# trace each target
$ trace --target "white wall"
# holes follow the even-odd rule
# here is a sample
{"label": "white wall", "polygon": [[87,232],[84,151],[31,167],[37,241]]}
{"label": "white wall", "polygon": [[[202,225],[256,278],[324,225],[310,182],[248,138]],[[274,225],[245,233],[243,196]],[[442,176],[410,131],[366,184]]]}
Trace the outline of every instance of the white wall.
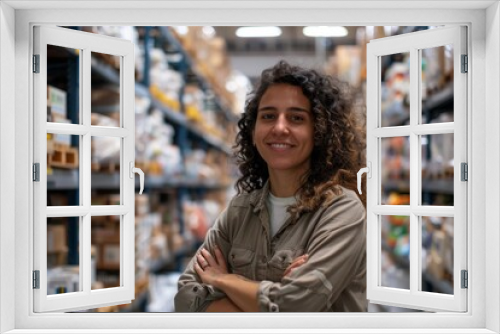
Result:
{"label": "white wall", "polygon": [[500,10],[500,5],[496,3],[487,9],[486,24],[486,86],[488,90],[486,94],[486,132],[485,155],[485,173],[487,177],[486,200],[486,219],[495,223],[486,225],[486,241],[491,252],[485,256],[495,259],[494,265],[487,265],[485,274],[486,284],[486,328],[498,333],[500,329],[500,312],[498,300],[500,299],[500,248],[498,243],[500,231],[499,225],[500,219],[500,177],[499,173],[500,159],[500,118],[499,114],[500,108],[500,97],[498,92],[500,77],[500,66],[499,62],[500,52],[500,26],[499,22]]}
{"label": "white wall", "polygon": [[14,98],[15,92],[14,88],[15,72],[15,11],[9,6],[0,1],[0,57],[0,177],[0,292],[0,333],[14,328],[14,288],[15,284],[14,277],[14,256],[4,256],[4,254],[14,254],[14,234],[15,210],[14,199],[15,183],[14,173],[15,169],[14,130]]}

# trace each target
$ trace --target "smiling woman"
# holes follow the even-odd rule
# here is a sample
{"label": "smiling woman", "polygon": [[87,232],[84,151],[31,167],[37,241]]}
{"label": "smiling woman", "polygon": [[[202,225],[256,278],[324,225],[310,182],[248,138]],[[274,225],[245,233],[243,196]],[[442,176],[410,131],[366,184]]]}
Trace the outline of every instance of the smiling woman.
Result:
{"label": "smiling woman", "polygon": [[262,73],[260,84],[248,99],[243,117],[239,122],[239,131],[235,148],[237,161],[242,175],[237,182],[238,193],[207,234],[205,241],[179,280],[179,289],[175,301],[177,311],[243,311],[300,312],[333,311],[362,312],[367,310],[366,289],[366,217],[363,198],[356,194],[356,173],[362,164],[359,154],[364,148],[357,136],[362,134],[358,129],[345,85],[331,77],[281,61],[276,65]]}

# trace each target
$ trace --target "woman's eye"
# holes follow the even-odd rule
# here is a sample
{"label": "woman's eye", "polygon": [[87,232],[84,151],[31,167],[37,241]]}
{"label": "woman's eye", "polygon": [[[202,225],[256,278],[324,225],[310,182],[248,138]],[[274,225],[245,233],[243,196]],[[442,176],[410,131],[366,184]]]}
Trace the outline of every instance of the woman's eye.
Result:
{"label": "woman's eye", "polygon": [[300,116],[292,116],[292,120],[295,122],[300,122],[304,120],[304,117]]}
{"label": "woman's eye", "polygon": [[272,114],[263,114],[262,113],[261,118],[265,120],[272,119],[274,118],[274,115]]}

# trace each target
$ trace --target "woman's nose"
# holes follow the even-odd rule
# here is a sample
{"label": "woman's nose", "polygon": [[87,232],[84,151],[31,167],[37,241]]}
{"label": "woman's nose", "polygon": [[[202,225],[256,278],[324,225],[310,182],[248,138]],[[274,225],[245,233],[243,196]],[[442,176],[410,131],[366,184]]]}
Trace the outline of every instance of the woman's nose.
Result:
{"label": "woman's nose", "polygon": [[276,120],[275,126],[273,128],[274,131],[277,132],[287,132],[288,130],[288,126],[287,121],[285,115],[280,115]]}

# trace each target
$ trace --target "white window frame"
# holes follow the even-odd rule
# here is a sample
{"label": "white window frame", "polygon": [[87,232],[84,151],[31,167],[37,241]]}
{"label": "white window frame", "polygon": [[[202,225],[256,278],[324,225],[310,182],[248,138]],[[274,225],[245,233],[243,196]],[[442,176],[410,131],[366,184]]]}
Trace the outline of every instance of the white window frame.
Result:
{"label": "white window frame", "polygon": [[[34,269],[39,271],[40,282],[39,288],[34,290],[34,306],[35,312],[65,311],[87,309],[112,304],[128,304],[135,298],[134,242],[135,220],[135,186],[134,179],[130,177],[135,160],[134,45],[131,41],[64,28],[49,26],[35,26],[34,31],[34,54],[39,55],[39,73],[33,74],[34,142],[34,162],[40,164],[39,173],[39,181],[33,184],[34,214],[33,218],[34,242]],[[69,124],[48,122],[44,112],[47,108],[47,48],[48,44],[80,51],[79,64],[80,79],[79,100],[79,124]],[[48,294],[47,288],[48,276],[46,251],[47,247],[47,217],[79,217],[79,291],[70,293],[58,294]],[[80,202],[78,206],[47,206],[47,133],[79,135],[79,178]],[[91,56],[92,52],[118,56],[120,63],[120,124],[116,127],[91,126]],[[92,290],[91,283],[91,236],[92,220],[93,216],[119,216],[120,283],[117,287]],[[120,141],[120,172],[119,185],[120,205],[91,205],[91,141],[94,136],[113,137]]]}
{"label": "white window frame", "polygon": [[[466,229],[467,225],[467,190],[468,182],[461,181],[461,163],[467,163],[467,133],[466,129],[467,101],[467,73],[461,73],[461,55],[467,54],[466,27],[456,25],[373,40],[367,46],[367,164],[371,167],[370,176],[367,181],[367,298],[373,303],[394,305],[432,311],[453,311],[464,312],[467,308],[467,290],[462,288],[460,279],[461,271],[467,269]],[[421,226],[419,222],[422,216],[453,217],[453,294],[432,293],[421,290],[422,280],[422,253]],[[426,124],[422,119],[421,95],[422,75],[422,50],[446,45],[453,45],[453,101],[453,122]],[[453,180],[454,198],[454,206],[430,206],[421,204],[422,185],[421,152],[420,136],[429,134],[453,134],[454,176]],[[403,215],[409,217],[409,290],[383,286],[381,280],[381,217],[385,215]],[[409,53],[409,89],[410,105],[409,112],[410,124],[403,126],[382,126],[381,87],[381,57],[401,53]],[[410,205],[382,205],[381,194],[384,186],[382,178],[382,161],[381,140],[395,136],[408,137],[409,145]]]}
{"label": "white window frame", "polygon": [[[88,333],[100,333],[123,329],[130,333],[144,333],[147,328],[160,330],[165,333],[177,332],[174,328],[191,328],[193,332],[204,332],[210,328],[214,332],[235,332],[234,328],[256,328],[255,332],[268,332],[287,327],[318,332],[334,332],[369,333],[449,333],[453,332],[476,333],[498,333],[500,329],[500,286],[499,236],[500,200],[498,167],[500,160],[499,111],[500,67],[500,12],[497,1],[429,2],[310,1],[238,2],[211,3],[191,2],[144,2],[138,6],[149,6],[151,10],[117,9],[123,6],[137,7],[134,2],[84,2],[11,1],[0,3],[0,42],[2,46],[0,56],[0,101],[2,108],[0,112],[0,192],[1,204],[0,293],[0,331],[16,333],[36,333],[48,328],[66,333],[72,328],[89,329]],[[404,314],[253,314],[249,315],[203,314],[33,314],[31,284],[32,252],[32,204],[29,199],[32,192],[31,172],[32,140],[32,105],[26,97],[32,94],[30,74],[32,35],[32,26],[36,24],[80,25],[240,25],[265,24],[288,25],[325,25],[333,23],[348,25],[467,25],[469,29],[469,99],[468,131],[471,135],[468,143],[469,159],[469,182],[468,235],[472,238],[468,248],[469,287],[468,292],[468,313]],[[70,7],[65,10],[53,10],[63,6]],[[14,134],[15,146],[9,136]],[[15,77],[15,87],[10,83]],[[14,122],[15,130],[9,129]],[[460,5],[460,9],[449,8]]]}

